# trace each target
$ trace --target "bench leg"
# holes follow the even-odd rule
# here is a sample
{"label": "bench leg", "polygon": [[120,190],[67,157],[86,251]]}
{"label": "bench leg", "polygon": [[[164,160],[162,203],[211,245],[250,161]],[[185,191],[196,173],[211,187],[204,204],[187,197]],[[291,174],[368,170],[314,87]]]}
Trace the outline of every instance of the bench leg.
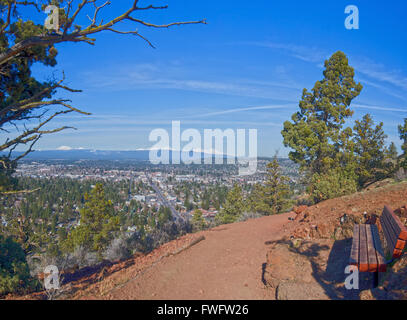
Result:
{"label": "bench leg", "polygon": [[378,287],[379,283],[379,272],[374,272],[373,276],[374,280],[373,278],[373,284],[374,288]]}

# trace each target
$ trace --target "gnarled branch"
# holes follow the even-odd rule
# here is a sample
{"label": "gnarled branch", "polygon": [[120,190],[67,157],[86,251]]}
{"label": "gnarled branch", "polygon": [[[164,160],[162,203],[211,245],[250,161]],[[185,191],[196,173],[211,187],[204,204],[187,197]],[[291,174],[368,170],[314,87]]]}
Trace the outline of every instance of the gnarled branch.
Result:
{"label": "gnarled branch", "polygon": [[[151,5],[144,7],[137,7],[139,0],[135,0],[132,7],[120,15],[106,23],[103,24],[103,20],[98,26],[96,21],[98,15],[101,10],[112,3],[107,1],[100,5],[96,5],[97,0],[83,0],[77,7],[70,18],[69,15],[72,9],[72,0],[67,2],[67,21],[61,34],[48,32],[46,34],[34,36],[16,43],[10,48],[4,52],[0,53],[0,65],[3,65],[23,51],[35,46],[48,46],[63,42],[85,42],[93,45],[97,39],[87,37],[90,35],[105,31],[113,31],[112,27],[123,21],[128,20],[148,27],[157,28],[167,28],[178,25],[197,24],[206,24],[206,20],[176,22],[165,24],[153,24],[131,16],[132,13],[141,10],[156,10],[167,9],[169,6],[157,6]],[[89,25],[84,29],[79,31],[77,30],[69,32],[84,7],[92,3],[95,8],[93,16]],[[126,31],[120,31],[114,29],[116,33],[127,34],[133,34],[145,40],[150,46],[154,48],[151,42],[134,30]],[[10,23],[6,23],[0,30],[0,34],[6,31]],[[24,3],[15,1],[10,3],[16,6]]]}

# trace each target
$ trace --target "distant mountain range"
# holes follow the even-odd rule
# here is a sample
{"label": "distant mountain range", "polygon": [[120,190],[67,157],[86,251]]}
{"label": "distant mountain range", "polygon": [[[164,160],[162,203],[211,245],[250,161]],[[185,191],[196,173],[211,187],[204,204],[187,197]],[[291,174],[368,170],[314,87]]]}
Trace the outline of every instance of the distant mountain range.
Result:
{"label": "distant mountain range", "polygon": [[46,150],[36,151],[29,154],[25,159],[30,160],[134,160],[145,161],[149,159],[149,150],[131,151],[111,151],[101,150],[79,149],[72,149],[70,150]]}
{"label": "distant mountain range", "polygon": [[[149,161],[149,150],[121,151],[95,150],[85,149],[73,149],[69,150],[46,150],[36,151],[31,153],[24,158],[26,160],[93,160],[128,160],[145,161]],[[201,157],[201,159],[207,158],[212,156],[214,156],[208,153],[196,153],[195,158]],[[17,156],[22,153],[15,152],[12,156]],[[172,154],[174,151],[170,150],[170,159],[172,159]],[[4,153],[0,153],[0,156],[6,154]]]}

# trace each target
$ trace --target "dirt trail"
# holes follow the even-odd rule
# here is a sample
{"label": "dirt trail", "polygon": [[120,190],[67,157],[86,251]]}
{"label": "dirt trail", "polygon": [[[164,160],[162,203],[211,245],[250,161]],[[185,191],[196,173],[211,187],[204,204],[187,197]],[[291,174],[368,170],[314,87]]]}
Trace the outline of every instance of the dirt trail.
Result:
{"label": "dirt trail", "polygon": [[153,266],[121,286],[117,287],[102,297],[98,296],[92,298],[123,299],[270,299],[270,293],[266,290],[262,280],[264,266],[268,249],[268,242],[280,239],[286,233],[285,226],[290,222],[288,218],[293,216],[292,212],[280,215],[264,217],[240,223],[220,226],[214,229],[198,233],[196,236],[204,235],[205,240],[174,256],[166,257]]}

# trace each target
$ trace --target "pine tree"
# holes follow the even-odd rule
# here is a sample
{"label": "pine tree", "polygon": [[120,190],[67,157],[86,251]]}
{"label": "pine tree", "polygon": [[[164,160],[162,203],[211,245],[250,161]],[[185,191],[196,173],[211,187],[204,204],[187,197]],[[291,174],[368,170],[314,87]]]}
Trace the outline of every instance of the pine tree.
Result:
{"label": "pine tree", "polygon": [[281,174],[281,169],[276,155],[273,160],[267,164],[267,177],[265,185],[256,184],[252,192],[250,198],[250,207],[255,212],[270,215],[280,213],[285,209],[288,204],[288,198],[290,194],[289,178]]}
{"label": "pine tree", "polygon": [[204,217],[203,218],[202,211],[198,209],[196,210],[195,210],[192,218],[191,221],[193,228],[194,231],[197,231],[205,229],[205,228],[207,225],[207,224]]}
{"label": "pine tree", "polygon": [[116,232],[120,230],[119,217],[115,214],[112,202],[110,200],[106,200],[105,192],[102,184],[98,183],[92,190],[90,194],[85,194],[85,203],[84,207],[80,212],[80,225],[73,230],[68,236],[65,246],[69,251],[73,251],[76,248],[81,246],[87,250],[97,253],[100,260],[102,256],[102,254],[114,237]]}
{"label": "pine tree", "polygon": [[401,161],[400,165],[405,169],[407,169],[407,118],[405,119],[404,120],[404,124],[398,126],[398,131],[400,139],[403,141],[401,149],[403,150],[403,153],[401,157]]}
{"label": "pine tree", "polygon": [[289,153],[289,158],[300,165],[303,170],[311,176],[315,173],[321,173],[344,166],[343,159],[338,158],[338,154],[342,154],[344,150],[349,144],[349,128],[343,129],[346,120],[353,115],[353,111],[349,108],[352,100],[358,96],[362,89],[362,85],[354,81],[354,69],[349,65],[346,55],[339,50],[331,56],[329,60],[325,61],[324,79],[316,82],[311,93],[304,88],[302,98],[299,104],[300,110],[292,115],[292,122],[286,120],[282,133],[284,140],[284,145],[294,150]]}
{"label": "pine tree", "polygon": [[239,217],[245,211],[246,207],[244,200],[242,188],[236,183],[227,195],[226,200],[222,208],[219,213],[215,218],[217,222],[223,224],[235,222]]}
{"label": "pine tree", "polygon": [[6,238],[0,235],[0,296],[10,293],[23,293],[25,289],[33,288],[36,282],[31,279],[29,269],[24,251],[19,244],[15,242],[10,238]]}
{"label": "pine tree", "polygon": [[16,178],[11,177],[15,170],[16,164],[17,163],[11,161],[6,157],[0,157],[0,194],[8,192],[16,188],[17,182]]}
{"label": "pine tree", "polygon": [[391,143],[388,148],[385,149],[385,157],[384,164],[386,172],[386,175],[389,177],[394,176],[395,172],[396,173],[399,168],[399,164],[398,153],[397,148],[394,142],[391,142]]}
{"label": "pine tree", "polygon": [[398,153],[397,148],[394,142],[391,142],[390,146],[386,149],[386,156],[388,159],[395,160],[395,162],[398,158]]}
{"label": "pine tree", "polygon": [[372,117],[367,113],[360,121],[356,120],[355,122],[354,131],[355,152],[357,156],[358,165],[356,170],[359,180],[359,185],[362,187],[369,183],[375,182],[383,176],[385,154],[386,150],[385,145],[385,140],[387,137],[383,130],[383,122],[382,122],[375,126]]}

